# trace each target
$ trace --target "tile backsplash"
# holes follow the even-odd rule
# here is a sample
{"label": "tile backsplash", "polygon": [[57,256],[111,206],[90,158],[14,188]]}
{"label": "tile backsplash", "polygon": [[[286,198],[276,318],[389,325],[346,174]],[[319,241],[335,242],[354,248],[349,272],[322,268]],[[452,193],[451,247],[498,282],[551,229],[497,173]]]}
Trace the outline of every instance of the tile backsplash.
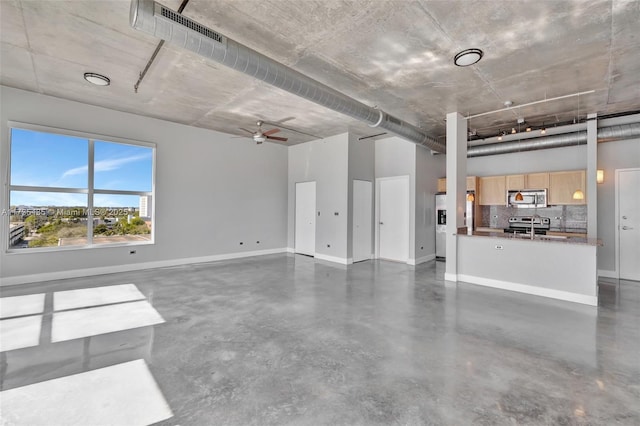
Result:
{"label": "tile backsplash", "polygon": [[550,217],[550,228],[574,230],[579,231],[586,230],[587,226],[587,205],[555,205],[544,208],[531,209],[506,206],[481,206],[481,212],[482,212],[480,224],[475,226],[498,228],[509,228],[508,218],[512,216],[530,216],[537,214],[542,217]]}

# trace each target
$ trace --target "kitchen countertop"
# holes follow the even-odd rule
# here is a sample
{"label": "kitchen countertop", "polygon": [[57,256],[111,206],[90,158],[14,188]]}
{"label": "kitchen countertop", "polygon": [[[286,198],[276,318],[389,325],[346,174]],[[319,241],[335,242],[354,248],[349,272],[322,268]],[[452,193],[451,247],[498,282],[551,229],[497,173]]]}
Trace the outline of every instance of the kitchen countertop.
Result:
{"label": "kitchen countertop", "polygon": [[547,235],[535,235],[532,241],[529,234],[518,234],[498,232],[494,232],[474,231],[472,235],[466,234],[457,234],[461,236],[478,237],[489,237],[512,240],[531,241],[541,242],[545,243],[564,244],[590,245],[595,246],[601,246],[603,245],[601,240],[592,238],[576,237],[566,237]]}

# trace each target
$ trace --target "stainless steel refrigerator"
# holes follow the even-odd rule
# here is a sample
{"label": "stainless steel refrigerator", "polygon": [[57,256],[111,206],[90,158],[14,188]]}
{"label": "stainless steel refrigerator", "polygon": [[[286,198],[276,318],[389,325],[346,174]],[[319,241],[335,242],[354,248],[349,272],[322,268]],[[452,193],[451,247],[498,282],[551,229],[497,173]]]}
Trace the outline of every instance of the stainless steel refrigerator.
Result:
{"label": "stainless steel refrigerator", "polygon": [[[446,257],[446,218],[447,214],[446,209],[446,194],[436,194],[435,199],[436,223],[435,235],[436,237],[435,245],[436,251],[436,258],[443,259]],[[474,227],[474,201],[469,201],[469,197],[467,197],[466,206],[466,211],[464,217],[464,225],[466,226],[469,233],[473,231]],[[466,195],[473,194],[471,192]]]}

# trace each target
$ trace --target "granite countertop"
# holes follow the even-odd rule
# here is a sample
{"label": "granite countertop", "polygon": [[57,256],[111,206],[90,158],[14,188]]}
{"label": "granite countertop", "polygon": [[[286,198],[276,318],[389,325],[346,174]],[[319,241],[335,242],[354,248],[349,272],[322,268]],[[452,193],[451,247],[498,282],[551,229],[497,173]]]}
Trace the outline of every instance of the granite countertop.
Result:
{"label": "granite countertop", "polygon": [[588,229],[584,228],[567,228],[555,227],[551,227],[548,231],[555,232],[571,233],[586,234]]}
{"label": "granite countertop", "polygon": [[543,235],[535,235],[533,240],[531,240],[529,234],[517,234],[498,232],[492,232],[476,231],[471,234],[457,234],[461,236],[468,236],[472,237],[476,236],[481,237],[492,237],[496,238],[514,240],[531,241],[549,243],[551,243],[586,245],[601,246],[603,245],[601,240],[592,238],[576,237],[566,237]]}

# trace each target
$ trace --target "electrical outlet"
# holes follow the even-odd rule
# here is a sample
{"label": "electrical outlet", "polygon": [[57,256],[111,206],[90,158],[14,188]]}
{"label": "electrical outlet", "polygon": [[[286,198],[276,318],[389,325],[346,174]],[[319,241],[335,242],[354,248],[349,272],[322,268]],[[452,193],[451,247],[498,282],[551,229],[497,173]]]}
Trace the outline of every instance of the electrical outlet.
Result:
{"label": "electrical outlet", "polygon": [[327,248],[330,248],[330,244],[327,244]]}
{"label": "electrical outlet", "polygon": [[256,244],[260,244],[260,241],[256,241]]}
{"label": "electrical outlet", "polygon": [[129,253],[130,255],[134,255],[136,254],[136,250],[130,250]]}
{"label": "electrical outlet", "polygon": [[501,245],[495,245],[495,249],[498,250],[503,250],[503,246]]}

